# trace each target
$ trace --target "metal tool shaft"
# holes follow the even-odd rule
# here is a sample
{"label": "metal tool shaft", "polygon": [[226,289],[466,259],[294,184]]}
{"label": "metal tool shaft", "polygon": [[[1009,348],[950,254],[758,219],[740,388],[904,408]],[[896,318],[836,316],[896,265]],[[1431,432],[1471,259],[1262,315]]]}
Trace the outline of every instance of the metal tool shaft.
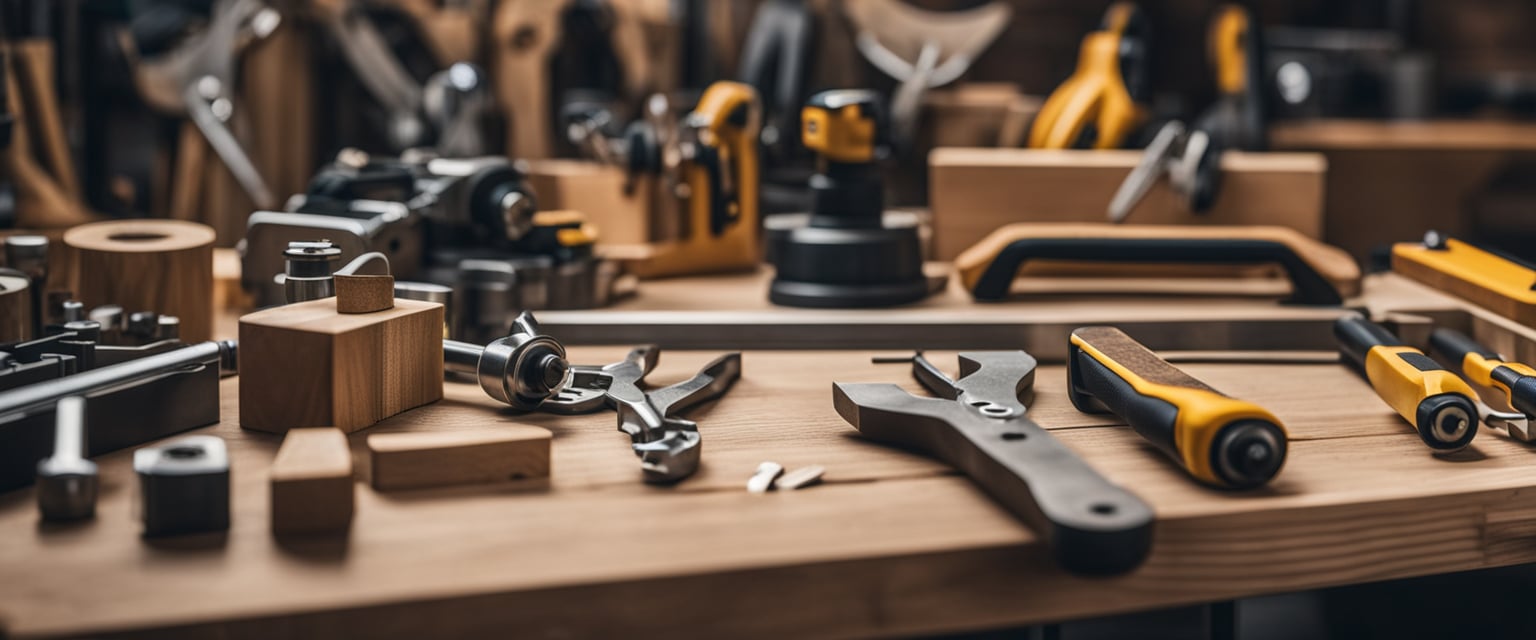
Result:
{"label": "metal tool shaft", "polygon": [[0,419],[12,419],[54,409],[58,401],[69,396],[84,395],[119,386],[133,384],[164,375],[179,369],[196,366],[221,366],[226,370],[232,369],[237,361],[237,343],[233,341],[210,341],[117,364],[86,371],[58,379],[45,384],[35,384],[0,393]]}
{"label": "metal tool shaft", "polygon": [[443,343],[444,347],[444,363],[446,371],[469,375],[477,375],[479,363],[485,349],[483,346],[465,342],[444,339]]}

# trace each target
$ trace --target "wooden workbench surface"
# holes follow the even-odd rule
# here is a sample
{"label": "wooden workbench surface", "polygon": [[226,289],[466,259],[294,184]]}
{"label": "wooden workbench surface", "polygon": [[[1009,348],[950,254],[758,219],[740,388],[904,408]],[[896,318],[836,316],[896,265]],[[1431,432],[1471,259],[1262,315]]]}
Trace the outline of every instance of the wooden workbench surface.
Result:
{"label": "wooden workbench surface", "polygon": [[[227,536],[141,541],[132,509],[137,486],[127,451],[101,457],[102,493],[96,520],[77,527],[40,526],[30,489],[0,495],[0,620],[13,636],[142,632],[159,637],[224,634],[228,637],[445,637],[459,634],[539,636],[807,637],[923,633],[1015,625],[1536,560],[1536,452],[1488,431],[1459,456],[1436,459],[1369,388],[1340,365],[1187,364],[1185,368],[1222,391],[1267,405],[1287,424],[1293,439],[1286,467],[1272,487],[1243,494],[1197,487],[1123,425],[1073,411],[1065,395],[1063,367],[1040,368],[1031,415],[1112,479],[1142,495],[1159,516],[1151,560],[1129,576],[1091,580],[1071,577],[1052,567],[1032,533],[963,478],[926,458],[861,440],[832,410],[831,381],[892,381],[916,390],[906,366],[869,364],[870,352],[746,352],[743,379],[723,400],[695,411],[704,439],[702,468],[696,476],[671,489],[642,486],[637,463],[611,413],[580,417],[518,416],[502,410],[473,386],[452,383],[443,402],[403,414],[351,437],[355,458],[365,466],[361,438],[375,432],[470,429],[524,421],[554,430],[553,478],[501,485],[379,494],[359,478],[356,516],[347,539],[280,543],[269,533],[267,471],[280,439],[236,427],[236,378],[223,381],[223,424],[204,430],[227,438],[233,465],[233,524]],[[743,490],[748,475],[763,461],[828,467],[825,486],[756,496]],[[681,380],[716,354],[708,352],[664,352],[653,381]],[[622,348],[573,348],[576,362],[604,362],[621,356]],[[932,354],[952,370],[953,355]]]}

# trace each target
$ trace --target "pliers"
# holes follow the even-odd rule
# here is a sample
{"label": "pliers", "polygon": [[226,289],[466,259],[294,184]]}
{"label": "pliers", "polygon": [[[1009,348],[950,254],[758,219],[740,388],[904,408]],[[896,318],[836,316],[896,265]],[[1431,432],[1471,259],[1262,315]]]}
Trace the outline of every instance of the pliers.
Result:
{"label": "pliers", "polygon": [[664,484],[680,481],[696,471],[699,464],[701,441],[697,423],[674,415],[691,407],[724,395],[741,376],[741,353],[733,352],[718,357],[689,380],[651,391],[642,390],[640,384],[654,368],[659,356],[659,348],[647,345],[635,348],[621,361],[602,366],[572,365],[570,383],[556,395],[539,405],[538,411],[563,415],[593,413],[606,407],[615,409],[619,418],[619,430],[630,436],[634,452],[641,458],[644,482]]}

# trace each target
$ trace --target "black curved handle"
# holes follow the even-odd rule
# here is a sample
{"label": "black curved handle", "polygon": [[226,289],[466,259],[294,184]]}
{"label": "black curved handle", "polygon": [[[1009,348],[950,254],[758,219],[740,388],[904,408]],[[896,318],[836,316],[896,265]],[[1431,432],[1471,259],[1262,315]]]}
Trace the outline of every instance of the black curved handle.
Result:
{"label": "black curved handle", "polygon": [[1201,264],[1277,264],[1284,270],[1292,285],[1292,294],[1285,302],[1294,304],[1330,306],[1343,304],[1340,291],[1311,264],[1289,246],[1281,242],[1251,239],[1143,238],[1023,238],[1011,242],[995,256],[971,291],[976,300],[1001,300],[1006,297],[1016,274],[1026,261],[1034,259],[1124,263]]}

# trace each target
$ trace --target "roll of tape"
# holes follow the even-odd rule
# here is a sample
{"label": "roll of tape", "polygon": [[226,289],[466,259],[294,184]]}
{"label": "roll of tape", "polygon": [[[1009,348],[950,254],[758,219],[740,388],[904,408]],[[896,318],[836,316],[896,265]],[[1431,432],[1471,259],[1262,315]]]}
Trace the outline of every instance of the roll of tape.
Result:
{"label": "roll of tape", "polygon": [[211,339],[213,312],[213,245],[216,233],[208,226],[179,220],[122,220],[94,223],[75,227],[64,234],[64,243],[72,249],[75,296],[89,308],[110,304],[122,306],[126,312],[151,311],[181,318],[181,338],[192,343]]}

